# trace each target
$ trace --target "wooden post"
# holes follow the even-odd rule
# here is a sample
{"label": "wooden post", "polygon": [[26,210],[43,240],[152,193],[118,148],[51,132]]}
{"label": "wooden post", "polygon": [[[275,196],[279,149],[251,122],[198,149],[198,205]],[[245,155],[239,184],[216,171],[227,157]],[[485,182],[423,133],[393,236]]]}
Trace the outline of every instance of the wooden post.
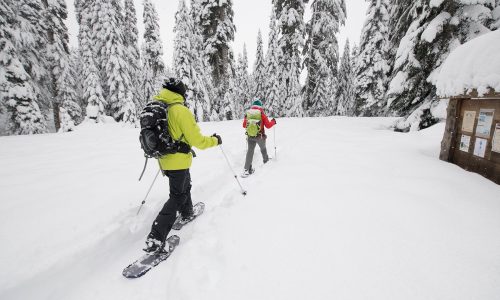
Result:
{"label": "wooden post", "polygon": [[447,118],[445,130],[442,142],[441,147],[440,159],[451,163],[456,139],[456,135],[458,131],[458,125],[459,121],[461,104],[463,99],[455,98],[450,98],[447,110]]}

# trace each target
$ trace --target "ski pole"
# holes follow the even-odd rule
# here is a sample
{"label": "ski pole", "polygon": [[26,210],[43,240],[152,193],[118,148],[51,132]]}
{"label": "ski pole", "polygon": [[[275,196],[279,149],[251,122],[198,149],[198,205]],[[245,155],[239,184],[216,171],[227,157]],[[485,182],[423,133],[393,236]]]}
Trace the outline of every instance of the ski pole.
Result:
{"label": "ski pole", "polygon": [[233,174],[241,190],[241,192],[245,197],[247,193],[242,186],[233,168],[232,167],[230,162],[227,156],[222,147],[222,145],[219,145],[219,147],[225,158],[227,163]]}
{"label": "ski pole", "polygon": [[274,125],[273,130],[274,146],[274,150],[275,154],[274,158],[276,162],[277,160],[277,154],[276,139],[276,128]]}
{"label": "ski pole", "polygon": [[136,215],[138,215],[146,201],[147,198],[156,180],[161,171],[161,168],[157,173],[153,181],[150,186],[144,199],[142,202]]}

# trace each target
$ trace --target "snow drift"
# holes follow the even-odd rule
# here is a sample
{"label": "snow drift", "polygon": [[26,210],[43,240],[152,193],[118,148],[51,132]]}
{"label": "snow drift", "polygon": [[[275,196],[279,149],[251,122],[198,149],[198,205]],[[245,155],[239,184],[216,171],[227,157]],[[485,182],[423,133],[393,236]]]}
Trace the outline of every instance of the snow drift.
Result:
{"label": "snow drift", "polygon": [[460,46],[450,54],[444,63],[434,83],[437,89],[437,94],[442,97],[448,97],[461,95],[475,89],[482,95],[493,89],[500,92],[500,30],[496,30],[474,39]]}

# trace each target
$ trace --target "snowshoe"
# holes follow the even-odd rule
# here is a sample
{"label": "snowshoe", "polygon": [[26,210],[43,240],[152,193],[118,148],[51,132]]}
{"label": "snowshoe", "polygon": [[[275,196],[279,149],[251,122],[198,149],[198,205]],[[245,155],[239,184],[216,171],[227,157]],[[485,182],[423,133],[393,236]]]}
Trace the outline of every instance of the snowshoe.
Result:
{"label": "snowshoe", "polygon": [[255,172],[255,169],[253,168],[248,169],[250,170],[246,170],[246,168],[241,176],[243,178],[245,178],[249,176]]}
{"label": "snowshoe", "polygon": [[191,216],[183,217],[179,215],[176,220],[172,227],[173,230],[178,230],[182,229],[183,226],[191,222],[192,221],[204,212],[205,205],[203,202],[199,202],[193,206],[193,213]]}

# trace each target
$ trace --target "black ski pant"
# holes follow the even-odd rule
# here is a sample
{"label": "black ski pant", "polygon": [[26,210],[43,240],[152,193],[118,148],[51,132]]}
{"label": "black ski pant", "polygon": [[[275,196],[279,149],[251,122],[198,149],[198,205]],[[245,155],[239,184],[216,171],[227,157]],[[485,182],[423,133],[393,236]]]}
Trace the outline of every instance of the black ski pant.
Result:
{"label": "black ski pant", "polygon": [[184,217],[187,217],[193,214],[193,206],[191,198],[191,181],[189,169],[184,170],[164,171],[163,172],[169,179],[170,191],[169,200],[164,205],[162,209],[153,223],[151,231],[148,237],[158,240],[164,243],[177,217],[177,211]]}

